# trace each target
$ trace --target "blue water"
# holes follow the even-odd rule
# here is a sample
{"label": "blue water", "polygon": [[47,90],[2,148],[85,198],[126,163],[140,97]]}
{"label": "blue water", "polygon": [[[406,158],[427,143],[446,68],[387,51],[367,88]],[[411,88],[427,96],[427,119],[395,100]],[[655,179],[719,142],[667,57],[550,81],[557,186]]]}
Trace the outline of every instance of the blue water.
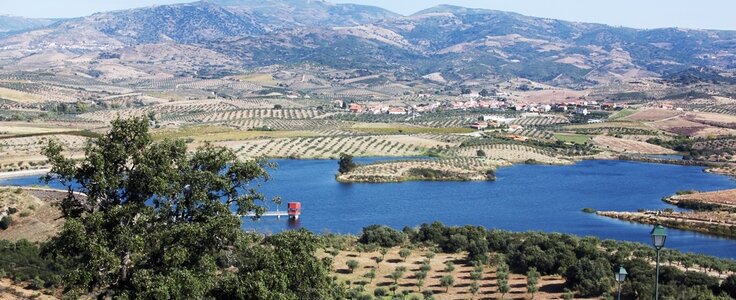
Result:
{"label": "blue water", "polygon": [[[303,203],[303,214],[299,221],[268,219],[256,221],[246,220],[243,229],[271,232],[303,227],[319,233],[341,233],[358,234],[362,227],[373,224],[385,224],[399,229],[437,221],[450,225],[481,225],[486,227],[517,231],[538,230],[629,241],[648,243],[650,226],[615,220],[581,212],[581,208],[590,207],[599,210],[635,211],[640,208],[661,209],[672,207],[659,199],[685,189],[705,191],[736,188],[736,182],[729,177],[705,173],[702,167],[693,167],[621,161],[586,161],[570,166],[519,165],[498,170],[496,182],[412,182],[392,184],[342,184],[334,180],[338,162],[327,160],[277,160],[279,168],[270,172],[274,179],[264,184],[261,191],[270,196],[280,196],[286,201],[299,201]],[[666,246],[688,252],[702,253],[727,258],[736,258],[736,241],[690,232],[671,230]],[[28,185],[37,183],[36,176],[0,181],[0,185]]]}

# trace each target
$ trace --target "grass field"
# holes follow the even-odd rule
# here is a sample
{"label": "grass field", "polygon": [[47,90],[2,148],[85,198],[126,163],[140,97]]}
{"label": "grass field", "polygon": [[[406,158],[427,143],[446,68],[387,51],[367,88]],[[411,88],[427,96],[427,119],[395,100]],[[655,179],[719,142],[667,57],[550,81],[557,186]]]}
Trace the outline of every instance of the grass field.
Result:
{"label": "grass field", "polygon": [[43,101],[42,97],[38,95],[23,92],[11,89],[4,88],[0,87],[0,99],[6,99],[17,102],[24,103],[34,103]]}
{"label": "grass field", "polygon": [[636,109],[632,109],[626,108],[628,109],[624,109],[616,113],[609,117],[609,120],[615,120],[627,117],[628,116],[635,114],[637,111]]}
{"label": "grass field", "polygon": [[579,134],[556,133],[555,133],[554,136],[557,139],[564,142],[569,142],[579,144],[584,144],[588,142],[590,140],[591,136]]}
{"label": "grass field", "polygon": [[275,84],[276,82],[271,74],[255,73],[253,74],[249,74],[245,75],[235,76],[232,78],[238,79],[244,81],[259,83],[266,84]]}

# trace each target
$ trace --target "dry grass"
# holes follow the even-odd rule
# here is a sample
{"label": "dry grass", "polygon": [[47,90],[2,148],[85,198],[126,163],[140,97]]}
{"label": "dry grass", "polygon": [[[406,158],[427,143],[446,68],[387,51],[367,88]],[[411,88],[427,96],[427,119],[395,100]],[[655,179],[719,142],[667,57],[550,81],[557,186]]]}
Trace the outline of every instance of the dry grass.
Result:
{"label": "dry grass", "polygon": [[597,136],[593,138],[593,142],[600,148],[616,152],[646,154],[675,154],[676,152],[670,149],[640,141],[629,139],[624,139],[608,136]]}
{"label": "dry grass", "polygon": [[655,109],[649,109],[647,110],[643,110],[628,116],[623,119],[639,121],[645,121],[650,122],[663,120],[681,115],[684,113],[673,110]]}
{"label": "dry grass", "polygon": [[0,190],[0,215],[6,213],[9,208],[14,208],[19,211],[11,215],[13,222],[9,228],[0,232],[0,240],[5,240],[16,241],[24,239],[34,242],[46,240],[57,233],[62,227],[64,222],[61,217],[61,213],[56,205],[67,193],[61,191],[9,188],[4,188]]}
{"label": "dry grass", "polygon": [[40,96],[11,89],[4,88],[0,87],[0,98],[9,100],[21,103],[33,103],[42,102],[43,98]]}
{"label": "dry grass", "polygon": [[715,204],[731,206],[736,207],[736,189],[734,190],[729,190],[710,192],[698,193],[683,195],[679,195],[672,198],[672,200],[678,201],[681,200],[685,200],[702,202]]}
{"label": "dry grass", "polygon": [[19,284],[15,283],[11,280],[6,278],[0,278],[0,300],[23,300],[28,299],[51,300],[58,299],[58,298],[40,293],[40,292],[28,289],[25,284]]}

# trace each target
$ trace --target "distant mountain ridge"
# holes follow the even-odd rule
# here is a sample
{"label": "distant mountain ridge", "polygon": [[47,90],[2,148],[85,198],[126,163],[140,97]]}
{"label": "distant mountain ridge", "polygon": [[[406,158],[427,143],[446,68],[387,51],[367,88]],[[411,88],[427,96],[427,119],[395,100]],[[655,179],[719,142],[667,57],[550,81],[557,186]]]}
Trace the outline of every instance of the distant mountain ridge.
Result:
{"label": "distant mountain ridge", "polygon": [[0,15],[0,33],[5,32],[11,32],[20,31],[39,28],[50,25],[56,22],[56,20],[48,19],[37,19],[6,15]]}
{"label": "distant mountain ridge", "polygon": [[[161,6],[96,14],[88,17],[61,22],[41,31],[17,34],[0,40],[0,47],[12,50],[4,64],[11,67],[28,53],[61,52],[69,57],[97,52],[113,52],[148,44],[179,44],[204,51],[213,51],[223,56],[231,68],[308,63],[313,63],[339,69],[362,69],[393,73],[416,78],[436,72],[449,81],[461,81],[484,77],[521,77],[552,84],[587,85],[645,77],[663,77],[693,69],[716,73],[736,70],[736,31],[693,30],[672,28],[644,30],[530,17],[514,13],[443,5],[421,11],[410,16],[402,16],[378,7],[307,0],[208,0],[194,3]],[[153,63],[165,59],[161,54],[147,52],[148,58]],[[34,66],[44,64],[40,56],[35,56]],[[184,66],[205,68],[190,62]]]}

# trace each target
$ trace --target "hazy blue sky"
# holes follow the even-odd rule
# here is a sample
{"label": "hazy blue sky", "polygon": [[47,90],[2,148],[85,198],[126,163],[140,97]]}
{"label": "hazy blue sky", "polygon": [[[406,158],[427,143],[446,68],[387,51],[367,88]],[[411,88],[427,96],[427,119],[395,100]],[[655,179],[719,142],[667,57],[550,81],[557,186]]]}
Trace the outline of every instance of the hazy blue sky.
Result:
{"label": "hazy blue sky", "polygon": [[[669,27],[680,27],[736,30],[736,1],[731,0],[583,0],[332,0],[332,2],[347,2],[380,6],[406,15],[428,7],[440,4],[449,4],[512,11],[528,15],[575,21],[594,22],[640,28]],[[0,0],[0,14],[7,14],[31,17],[72,17],[88,15],[95,12],[153,5],[192,1],[180,0]]]}

